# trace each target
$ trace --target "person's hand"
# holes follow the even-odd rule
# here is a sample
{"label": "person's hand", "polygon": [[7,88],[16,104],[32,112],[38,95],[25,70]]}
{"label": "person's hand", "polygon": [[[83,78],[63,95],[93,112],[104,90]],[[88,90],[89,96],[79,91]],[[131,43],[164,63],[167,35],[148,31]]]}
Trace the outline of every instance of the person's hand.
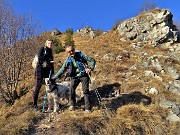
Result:
{"label": "person's hand", "polygon": [[91,72],[91,69],[90,68],[86,68],[85,70],[87,74]]}

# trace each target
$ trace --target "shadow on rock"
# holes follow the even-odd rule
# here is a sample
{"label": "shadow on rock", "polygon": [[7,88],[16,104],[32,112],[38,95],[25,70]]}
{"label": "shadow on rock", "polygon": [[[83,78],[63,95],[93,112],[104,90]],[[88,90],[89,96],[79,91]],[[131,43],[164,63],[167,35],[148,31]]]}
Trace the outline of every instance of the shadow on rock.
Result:
{"label": "shadow on rock", "polygon": [[[132,92],[132,93],[116,95],[120,90],[121,84],[117,83],[115,83],[113,84],[105,85],[101,87],[96,88],[96,87],[93,88],[95,89],[91,91],[91,101],[93,102],[93,106],[102,105],[102,100],[103,98],[103,103],[106,99],[109,100],[105,104],[107,108],[110,108],[115,111],[120,107],[124,105],[131,104],[140,104],[147,105],[151,104],[152,100],[149,96],[143,94],[139,91]],[[99,97],[98,99],[98,95],[99,94],[100,99]],[[97,95],[97,91],[98,93]]]}
{"label": "shadow on rock", "polygon": [[140,104],[142,103],[143,105],[147,105],[151,104],[152,101],[150,97],[145,95],[138,91],[133,92],[128,94],[122,94],[121,96],[111,100],[111,103],[107,104],[107,107],[114,109],[112,110],[118,110],[116,109],[124,105],[131,104]]}
{"label": "shadow on rock", "polygon": [[100,106],[102,101],[102,99],[112,97],[116,96],[115,95],[114,93],[119,93],[120,91],[121,84],[117,83],[112,84],[104,85],[102,87],[98,87],[94,86],[93,88],[94,89],[89,92],[91,92],[90,97],[91,101],[94,107],[95,106]]}

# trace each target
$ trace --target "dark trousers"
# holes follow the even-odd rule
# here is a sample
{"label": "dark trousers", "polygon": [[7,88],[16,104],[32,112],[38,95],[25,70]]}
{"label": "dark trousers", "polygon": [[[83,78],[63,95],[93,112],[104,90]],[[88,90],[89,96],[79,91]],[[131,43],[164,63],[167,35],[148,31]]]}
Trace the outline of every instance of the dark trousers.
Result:
{"label": "dark trousers", "polygon": [[85,105],[85,109],[91,110],[89,109],[91,109],[90,100],[89,85],[89,81],[90,79],[88,75],[87,75],[80,77],[76,78],[72,78],[70,88],[69,104],[73,106],[76,104],[76,93],[75,91],[80,82],[82,83],[82,88],[84,96]]}
{"label": "dark trousers", "polygon": [[[43,78],[48,78],[50,73],[50,68],[47,68],[45,69],[40,66],[39,65],[36,69],[35,74],[35,88],[33,92],[33,105],[36,106],[37,106],[38,96],[43,82]],[[51,76],[53,73],[52,71],[52,73]]]}
{"label": "dark trousers", "polygon": [[35,87],[33,93],[33,105],[36,106],[37,106],[37,103],[39,92],[41,88],[43,80],[42,71],[42,69],[41,68],[37,68],[35,72]]}

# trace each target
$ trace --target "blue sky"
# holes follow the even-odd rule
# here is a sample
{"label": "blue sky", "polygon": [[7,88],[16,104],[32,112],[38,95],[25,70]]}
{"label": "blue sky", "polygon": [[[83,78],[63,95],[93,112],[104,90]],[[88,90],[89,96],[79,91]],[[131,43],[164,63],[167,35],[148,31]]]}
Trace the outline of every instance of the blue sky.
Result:
{"label": "blue sky", "polygon": [[[53,30],[56,28],[62,32],[64,32],[67,28],[71,28],[75,31],[87,25],[92,27],[93,29],[110,30],[118,20],[122,20],[130,18],[136,16],[139,12],[139,8],[143,5],[144,0],[8,0],[11,1],[15,11],[18,14],[32,14],[33,18],[38,21],[38,23],[42,26],[45,31]],[[150,2],[154,2],[158,7],[162,8],[166,8],[170,10],[173,14],[173,20],[180,21],[180,0],[149,0]]]}

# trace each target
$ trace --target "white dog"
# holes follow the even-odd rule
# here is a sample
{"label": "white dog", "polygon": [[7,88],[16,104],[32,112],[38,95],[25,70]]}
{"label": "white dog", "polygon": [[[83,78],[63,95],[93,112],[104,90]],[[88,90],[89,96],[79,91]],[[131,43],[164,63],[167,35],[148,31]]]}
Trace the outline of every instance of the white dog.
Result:
{"label": "white dog", "polygon": [[[47,112],[50,112],[52,109],[53,103],[54,105],[53,112],[57,112],[59,109],[59,103],[60,99],[67,99],[65,100],[69,101],[69,92],[70,82],[66,81],[59,83],[53,84],[50,80],[49,78],[45,78],[46,91],[47,93],[48,108]],[[56,88],[55,86],[56,84]]]}

